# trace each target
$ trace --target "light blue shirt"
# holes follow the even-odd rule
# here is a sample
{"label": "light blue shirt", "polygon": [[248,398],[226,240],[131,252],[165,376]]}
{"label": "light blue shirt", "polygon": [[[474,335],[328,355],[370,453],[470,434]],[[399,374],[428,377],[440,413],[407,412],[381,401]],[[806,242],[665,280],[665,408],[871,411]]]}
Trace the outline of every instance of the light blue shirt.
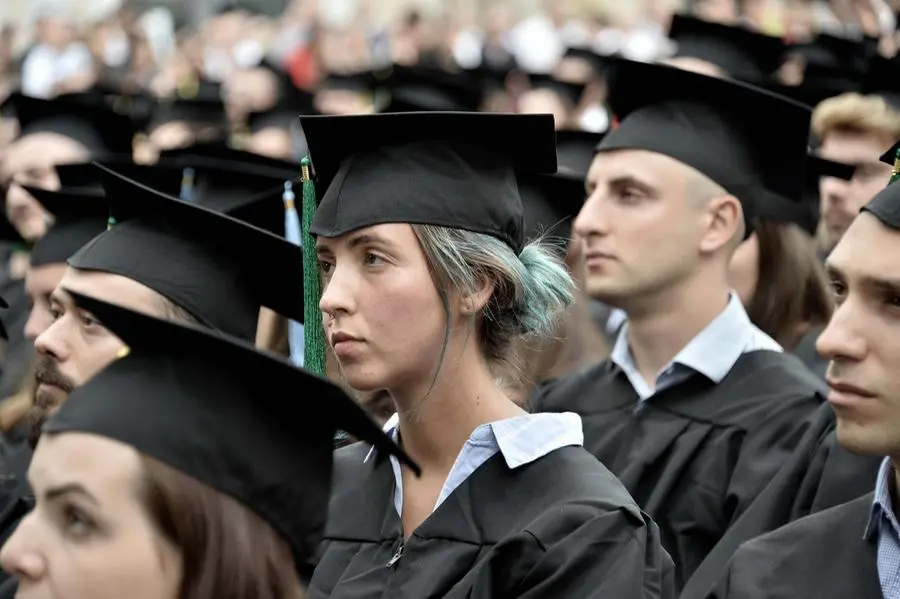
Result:
{"label": "light blue shirt", "polygon": [[890,488],[893,482],[893,469],[889,458],[885,458],[879,471],[870,518],[865,531],[864,539],[870,539],[873,534],[877,534],[877,569],[884,599],[900,599],[900,525],[893,511]]}
{"label": "light blue shirt", "polygon": [[667,364],[657,373],[653,387],[647,383],[634,363],[628,343],[628,321],[624,322],[609,359],[624,372],[643,403],[655,394],[683,382],[695,373],[700,373],[715,383],[721,382],[730,371],[742,354],[758,350],[784,351],[779,344],[752,323],[737,295],[732,293],[726,308],[697,335]]}
{"label": "light blue shirt", "polygon": [[[499,452],[511,470],[535,461],[562,447],[583,445],[583,432],[581,417],[573,412],[528,414],[481,425],[473,431],[457,458],[441,490],[433,511],[441,505],[451,493],[470,477],[478,468]],[[402,515],[403,491],[400,462],[392,455],[390,461],[395,479],[394,505],[398,515]],[[396,413],[385,425],[383,430],[397,442],[399,418]],[[365,457],[367,462],[374,449]]]}

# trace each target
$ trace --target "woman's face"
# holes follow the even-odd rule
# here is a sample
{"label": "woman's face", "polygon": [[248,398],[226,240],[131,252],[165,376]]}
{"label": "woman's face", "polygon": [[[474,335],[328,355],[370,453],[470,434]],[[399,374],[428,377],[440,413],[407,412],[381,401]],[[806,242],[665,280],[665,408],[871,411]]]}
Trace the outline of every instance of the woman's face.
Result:
{"label": "woman's face", "polygon": [[355,231],[336,238],[317,238],[317,249],[323,281],[321,307],[326,334],[348,385],[359,391],[411,389],[430,381],[439,362],[446,329],[445,312],[417,237],[409,224],[382,224]]}
{"label": "woman's face", "polygon": [[18,596],[45,599],[122,599],[174,599],[178,597],[182,573],[180,552],[159,533],[146,512],[140,495],[142,471],[139,453],[130,446],[99,436],[81,433],[42,435],[29,469],[29,480],[35,495],[36,507],[22,522],[0,552],[0,565],[19,580]]}
{"label": "woman's face", "polygon": [[737,293],[746,308],[755,294],[758,283],[759,271],[759,245],[757,235],[754,233],[738,247],[733,256],[729,266],[729,284]]}

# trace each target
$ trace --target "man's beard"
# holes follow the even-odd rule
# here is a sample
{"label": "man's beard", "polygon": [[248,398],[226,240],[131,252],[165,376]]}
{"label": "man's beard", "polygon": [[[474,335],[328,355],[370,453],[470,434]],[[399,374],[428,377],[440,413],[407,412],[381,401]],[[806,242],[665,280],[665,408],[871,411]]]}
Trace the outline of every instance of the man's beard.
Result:
{"label": "man's beard", "polygon": [[[38,389],[35,393],[32,406],[27,415],[29,444],[33,450],[39,441],[43,426],[58,406],[60,402],[54,394],[47,391]],[[40,358],[36,370],[35,377],[38,384],[50,385],[58,388],[67,394],[74,390],[76,385],[72,380],[61,373],[53,360],[45,356]]]}

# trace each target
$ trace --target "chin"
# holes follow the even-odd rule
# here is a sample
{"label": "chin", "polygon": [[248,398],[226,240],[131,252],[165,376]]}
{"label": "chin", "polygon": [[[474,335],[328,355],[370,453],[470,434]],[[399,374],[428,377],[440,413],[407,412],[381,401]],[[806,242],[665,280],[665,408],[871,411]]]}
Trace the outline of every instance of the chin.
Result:
{"label": "chin", "polygon": [[365,368],[360,365],[352,364],[347,365],[341,364],[341,376],[346,385],[356,391],[363,392],[367,392],[378,391],[387,388],[386,383],[388,378],[377,373]]}
{"label": "chin", "polygon": [[839,444],[846,450],[858,455],[871,456],[883,456],[897,453],[900,448],[900,440],[896,432],[881,430],[879,425],[862,423],[845,419],[837,418],[836,437]]}

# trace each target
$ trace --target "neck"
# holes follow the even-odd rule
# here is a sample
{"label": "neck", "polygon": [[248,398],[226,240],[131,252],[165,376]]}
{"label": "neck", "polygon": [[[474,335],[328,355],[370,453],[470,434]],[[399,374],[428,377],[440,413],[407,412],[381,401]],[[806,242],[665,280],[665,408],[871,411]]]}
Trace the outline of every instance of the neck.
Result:
{"label": "neck", "polygon": [[633,361],[645,378],[652,379],[667,364],[696,336],[725,309],[729,300],[729,289],[724,280],[711,281],[707,278],[695,278],[646,300],[635,306],[625,308],[628,315],[628,341]]}
{"label": "neck", "polygon": [[405,389],[391,389],[399,418],[399,429],[404,449],[425,471],[440,469],[448,472],[474,429],[481,425],[498,420],[524,414],[523,410],[514,404],[495,383],[486,362],[475,345],[468,343],[463,351],[448,346],[442,368],[433,384],[434,375],[431,371],[422,381]]}

